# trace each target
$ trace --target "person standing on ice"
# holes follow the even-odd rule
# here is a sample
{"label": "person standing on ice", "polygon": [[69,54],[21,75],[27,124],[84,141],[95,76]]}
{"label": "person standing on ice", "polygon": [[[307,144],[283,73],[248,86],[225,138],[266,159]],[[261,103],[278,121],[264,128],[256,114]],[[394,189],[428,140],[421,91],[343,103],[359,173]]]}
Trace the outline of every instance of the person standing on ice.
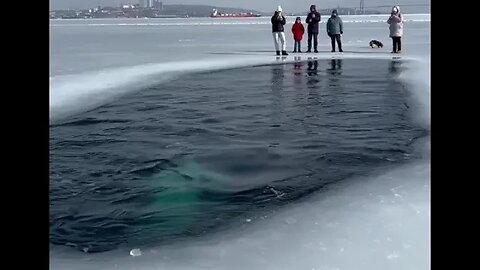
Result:
{"label": "person standing on ice", "polygon": [[341,37],[342,33],[343,35],[343,23],[341,19],[338,15],[337,10],[333,10],[331,16],[328,20],[327,25],[327,33],[328,35],[331,39],[331,44],[332,48],[331,52],[335,52],[335,39],[338,45],[339,51],[339,52],[343,52],[342,48]]}
{"label": "person standing on ice", "polygon": [[389,24],[390,36],[392,38],[393,44],[393,49],[391,53],[401,53],[401,38],[403,34],[403,17],[401,13],[400,12],[400,7],[398,6],[393,6],[391,14],[387,22]]}
{"label": "person standing on ice", "polygon": [[312,39],[313,37],[314,45],[314,53],[318,53],[317,47],[318,45],[319,21],[321,20],[320,13],[316,11],[316,6],[311,4],[310,9],[310,13],[307,15],[306,22],[308,25],[307,30],[308,28],[308,48],[307,53],[311,52],[312,43]]}
{"label": "person standing on ice", "polygon": [[[282,9],[281,6],[278,6],[277,9],[271,19],[273,38],[276,51],[276,55],[280,55],[280,45],[281,47],[282,55],[289,55],[286,51],[286,41],[284,31],[284,25],[286,24],[286,20],[282,13]],[[281,41],[281,46],[280,44]]]}
{"label": "person standing on ice", "polygon": [[292,31],[294,40],[294,51],[292,52],[296,53],[297,51],[297,46],[298,48],[298,52],[302,53],[301,52],[301,41],[303,38],[303,37],[305,30],[303,25],[301,22],[301,18],[299,17],[297,17],[295,22],[292,27]]}

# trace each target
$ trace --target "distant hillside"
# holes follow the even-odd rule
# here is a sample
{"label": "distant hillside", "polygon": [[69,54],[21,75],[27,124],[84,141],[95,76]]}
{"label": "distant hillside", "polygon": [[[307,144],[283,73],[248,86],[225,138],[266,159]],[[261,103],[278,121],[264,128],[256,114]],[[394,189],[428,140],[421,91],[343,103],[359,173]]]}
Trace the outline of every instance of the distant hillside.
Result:
{"label": "distant hillside", "polygon": [[126,17],[130,18],[149,17],[155,18],[156,17],[166,17],[170,16],[177,17],[209,17],[212,13],[213,9],[217,9],[219,13],[229,13],[233,14],[244,13],[262,14],[254,9],[247,9],[223,7],[204,5],[189,5],[177,4],[175,5],[163,5],[163,8],[158,7],[152,8],[143,8],[136,5],[127,8],[117,7],[99,7],[81,10],[54,10],[50,12],[50,18],[63,18],[67,19],[84,18],[119,18]]}

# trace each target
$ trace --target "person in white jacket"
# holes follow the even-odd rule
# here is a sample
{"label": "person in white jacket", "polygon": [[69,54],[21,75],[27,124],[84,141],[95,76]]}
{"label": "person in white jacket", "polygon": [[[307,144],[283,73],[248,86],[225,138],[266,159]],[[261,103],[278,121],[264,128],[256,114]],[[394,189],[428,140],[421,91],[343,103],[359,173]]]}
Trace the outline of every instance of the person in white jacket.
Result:
{"label": "person in white jacket", "polygon": [[401,13],[400,12],[400,7],[398,6],[393,6],[391,14],[387,22],[389,24],[390,36],[392,39],[393,44],[393,48],[392,53],[400,53],[401,51],[401,38],[403,35],[403,17]]}
{"label": "person in white jacket", "polygon": [[284,25],[286,24],[286,20],[282,13],[282,9],[281,6],[278,6],[277,9],[271,19],[272,29],[273,38],[276,51],[276,55],[280,55],[280,50],[281,48],[282,55],[289,55],[286,51],[286,41],[284,31]]}

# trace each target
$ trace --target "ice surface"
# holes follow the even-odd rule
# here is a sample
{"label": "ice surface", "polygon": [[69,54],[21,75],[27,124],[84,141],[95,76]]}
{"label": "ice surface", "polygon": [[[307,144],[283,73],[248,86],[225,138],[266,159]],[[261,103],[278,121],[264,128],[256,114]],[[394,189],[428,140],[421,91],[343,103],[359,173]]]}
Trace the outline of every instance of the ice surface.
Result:
{"label": "ice surface", "polygon": [[220,235],[215,235],[192,241],[187,244],[171,245],[144,251],[140,260],[131,260],[128,251],[119,250],[106,253],[83,256],[89,260],[76,259],[59,253],[51,259],[52,269],[267,269],[400,269],[430,269],[430,207],[429,203],[430,177],[429,162],[425,161],[420,163],[403,167],[365,181],[353,181],[344,183],[325,194],[288,208],[270,218],[247,223],[247,227],[239,228]]}
{"label": "ice surface", "polygon": [[[169,78],[173,75],[194,71],[268,63],[274,62],[273,45],[267,18],[247,20],[229,20],[223,23],[209,18],[184,20],[176,19],[136,20],[63,20],[51,22],[50,114],[52,119],[58,119],[102,104],[131,91],[135,91]],[[388,28],[385,15],[372,15],[370,16],[344,16],[345,24],[345,32],[343,39],[345,53],[342,57],[366,57],[389,58],[387,53],[389,49]],[[403,40],[404,58],[415,54],[426,55],[428,50],[424,34],[414,32],[415,27],[428,32],[430,15],[405,15],[406,19],[418,21],[405,24],[406,36]],[[324,32],[319,38],[320,51],[329,52],[330,40]],[[373,51],[367,45],[371,39],[384,40],[385,48]],[[291,49],[293,44],[291,36],[287,30],[287,48]],[[320,53],[319,58],[331,58],[331,53]],[[367,23],[348,23],[348,19]],[[424,46],[413,50],[408,49],[415,45]],[[422,44],[416,44],[418,40],[422,40]],[[287,59],[293,61],[293,55]],[[105,24],[100,28],[97,24]],[[178,23],[186,24],[179,27]]]}
{"label": "ice surface", "polygon": [[[416,149],[424,154],[422,160],[385,172],[378,172],[363,181],[349,180],[303,202],[292,204],[271,216],[263,217],[250,217],[226,232],[206,236],[190,241],[142,250],[142,256],[136,257],[130,256],[129,252],[133,247],[95,254],[82,253],[57,247],[51,249],[51,269],[287,269],[369,269],[430,269],[430,147],[428,138],[417,143]],[[138,20],[88,20],[51,22],[51,117],[56,118],[96,106],[128,92],[139,91],[147,85],[195,71],[275,62],[269,24],[262,17],[249,24],[245,20],[228,24],[194,24],[212,22],[208,19],[190,19],[192,25],[175,25],[175,20],[153,20],[152,24],[141,25]],[[430,15],[408,15],[402,42],[403,50],[401,57],[417,60],[414,64],[397,78],[409,84],[414,100],[415,119],[428,129],[430,121]],[[391,59],[387,24],[382,21],[385,16],[345,16],[344,54],[331,56],[327,34],[320,34],[320,55],[301,55],[304,60],[307,56],[322,58],[378,58]],[[384,49],[373,50],[368,47],[368,41],[373,38],[381,40],[385,45]],[[290,50],[293,44],[291,36],[287,34],[287,45]],[[100,26],[87,25],[100,22],[106,25]],[[162,25],[163,21],[172,25]],[[286,59],[294,60],[292,55]]]}

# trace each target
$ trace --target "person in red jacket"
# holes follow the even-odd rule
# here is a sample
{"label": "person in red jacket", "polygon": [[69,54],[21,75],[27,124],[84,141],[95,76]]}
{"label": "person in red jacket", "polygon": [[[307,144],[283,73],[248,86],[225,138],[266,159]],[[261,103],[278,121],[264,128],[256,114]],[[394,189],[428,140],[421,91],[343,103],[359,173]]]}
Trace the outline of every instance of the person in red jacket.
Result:
{"label": "person in red jacket", "polygon": [[304,27],[301,22],[301,18],[299,17],[297,17],[295,22],[292,27],[292,31],[294,39],[294,51],[292,52],[296,53],[297,51],[297,46],[298,48],[298,52],[302,53],[301,52],[301,48],[300,45],[305,31]]}

